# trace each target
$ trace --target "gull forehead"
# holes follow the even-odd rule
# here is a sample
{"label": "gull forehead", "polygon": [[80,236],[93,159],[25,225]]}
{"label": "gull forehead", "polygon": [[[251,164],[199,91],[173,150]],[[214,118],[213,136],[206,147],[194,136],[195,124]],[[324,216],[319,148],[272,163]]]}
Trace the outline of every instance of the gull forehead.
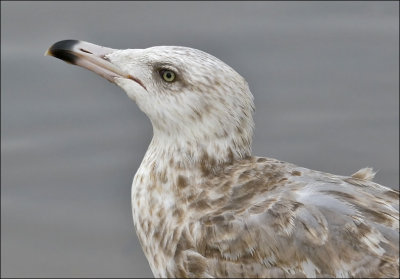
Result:
{"label": "gull forehead", "polygon": [[140,62],[146,63],[150,66],[154,63],[159,62],[174,63],[183,65],[189,63],[204,63],[212,65],[217,65],[220,67],[229,67],[228,65],[224,65],[224,63],[217,58],[209,54],[199,50],[191,48],[179,46],[154,46],[149,48],[139,49],[130,49],[116,50],[104,56],[109,59],[118,60],[124,60],[125,64],[137,60]]}
{"label": "gull forehead", "polygon": [[154,46],[147,48],[138,50],[134,49],[129,49],[117,51],[115,54],[121,53],[122,54],[129,54],[133,51],[134,52],[141,52],[144,56],[150,60],[154,60],[163,59],[169,60],[177,62],[187,62],[204,63],[215,66],[220,67],[230,67],[214,56],[201,50],[182,46]]}
{"label": "gull forehead", "polygon": [[[185,78],[187,82],[202,82],[211,86],[213,81],[223,77],[226,81],[235,82],[246,83],[245,79],[232,68],[221,60],[212,55],[200,50],[192,48],[180,46],[156,46],[143,49],[134,49],[118,50],[104,56],[112,62],[117,64],[123,69],[128,70],[132,70],[136,67],[140,66],[145,67],[166,67],[177,72]],[[141,70],[147,70],[142,68]]]}

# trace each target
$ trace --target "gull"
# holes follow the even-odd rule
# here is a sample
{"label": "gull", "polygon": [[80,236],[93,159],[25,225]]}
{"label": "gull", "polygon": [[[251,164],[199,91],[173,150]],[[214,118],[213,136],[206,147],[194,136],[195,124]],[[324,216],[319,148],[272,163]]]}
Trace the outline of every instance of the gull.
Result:
{"label": "gull", "polygon": [[131,196],[133,219],[139,241],[155,277],[253,277],[399,277],[399,192],[373,182],[374,173],[371,168],[364,168],[350,176],[342,176],[308,169],[272,158],[252,156],[251,151],[254,106],[252,94],[245,79],[229,66],[212,55],[196,49],[178,46],[157,46],[144,49],[113,49],[78,40],[66,40],[55,43],[47,50],[46,54],[90,70],[122,88],[149,118],[153,128],[153,137],[140,166],[133,179]]}

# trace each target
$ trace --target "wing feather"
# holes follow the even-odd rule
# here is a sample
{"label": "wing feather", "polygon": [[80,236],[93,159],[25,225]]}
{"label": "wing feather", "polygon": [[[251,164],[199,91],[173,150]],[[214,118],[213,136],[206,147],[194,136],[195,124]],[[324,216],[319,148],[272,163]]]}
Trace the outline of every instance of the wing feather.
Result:
{"label": "wing feather", "polygon": [[306,169],[272,159],[259,158],[252,159],[226,169],[223,176],[217,177],[204,190],[208,197],[217,196],[223,191],[225,197],[212,200],[203,197],[208,202],[207,211],[195,211],[192,226],[196,228],[192,232],[193,244],[191,248],[207,262],[207,275],[218,277],[319,277],[323,276],[336,277],[398,277],[399,268],[398,257],[399,226],[398,199],[398,192],[365,179],[338,176]]}

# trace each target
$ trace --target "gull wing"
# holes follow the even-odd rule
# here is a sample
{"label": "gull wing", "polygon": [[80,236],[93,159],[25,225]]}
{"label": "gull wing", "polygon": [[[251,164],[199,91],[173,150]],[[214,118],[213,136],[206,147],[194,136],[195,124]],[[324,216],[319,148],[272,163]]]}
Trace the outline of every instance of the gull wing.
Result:
{"label": "gull wing", "polygon": [[183,232],[175,254],[176,265],[187,275],[213,277],[399,277],[399,250],[399,193],[376,183],[354,177],[344,177],[310,170],[272,159],[254,158],[249,161],[228,168],[204,187],[202,198],[197,199],[191,204],[193,220]]}

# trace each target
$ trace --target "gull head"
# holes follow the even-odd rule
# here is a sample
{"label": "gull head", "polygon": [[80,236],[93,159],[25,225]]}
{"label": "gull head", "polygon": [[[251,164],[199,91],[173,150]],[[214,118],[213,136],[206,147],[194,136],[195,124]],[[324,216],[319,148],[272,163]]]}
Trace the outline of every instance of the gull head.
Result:
{"label": "gull head", "polygon": [[94,72],[122,88],[127,94],[151,120],[153,127],[154,137],[175,141],[185,141],[189,144],[205,145],[220,142],[221,148],[230,148],[235,156],[243,157],[250,154],[251,143],[253,131],[253,120],[252,116],[254,109],[253,97],[245,79],[229,66],[214,56],[196,49],[178,46],[157,46],[144,49],[126,49],[122,50],[103,47],[82,41],[72,40],[66,40],[55,43],[47,50],[46,54],[85,68]]}

